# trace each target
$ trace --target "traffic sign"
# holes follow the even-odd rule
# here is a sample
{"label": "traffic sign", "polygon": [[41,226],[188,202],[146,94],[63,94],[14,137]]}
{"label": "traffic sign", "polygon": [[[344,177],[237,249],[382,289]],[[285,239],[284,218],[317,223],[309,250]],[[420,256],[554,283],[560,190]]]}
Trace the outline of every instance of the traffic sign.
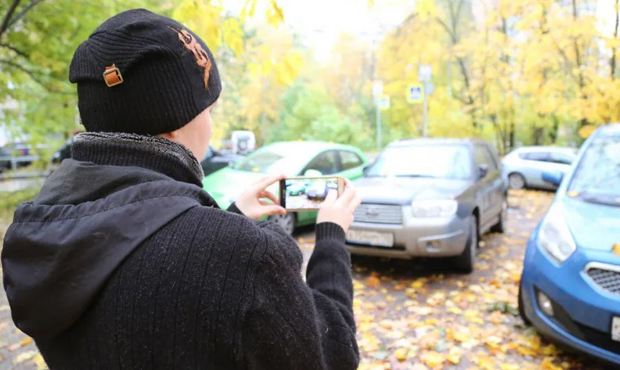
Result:
{"label": "traffic sign", "polygon": [[380,110],[386,110],[390,108],[390,98],[387,96],[383,96],[378,99],[377,104]]}
{"label": "traffic sign", "polygon": [[423,100],[424,94],[423,87],[420,85],[411,85],[408,89],[407,97],[407,101],[412,104],[418,104],[422,102]]}

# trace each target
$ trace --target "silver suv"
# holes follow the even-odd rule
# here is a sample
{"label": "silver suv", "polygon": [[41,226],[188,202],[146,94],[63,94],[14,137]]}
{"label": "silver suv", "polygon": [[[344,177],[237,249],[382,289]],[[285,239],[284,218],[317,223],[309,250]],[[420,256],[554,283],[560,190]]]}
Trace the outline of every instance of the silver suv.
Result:
{"label": "silver suv", "polygon": [[474,268],[479,235],[490,230],[503,232],[507,208],[507,186],[501,175],[501,165],[496,153],[487,143],[477,140],[437,139],[412,139],[391,143],[364,172],[364,176],[354,182],[362,198],[362,204],[356,209],[354,221],[347,235],[347,244],[351,253],[367,255],[409,259],[415,257],[450,257],[456,268],[464,272],[471,272]]}

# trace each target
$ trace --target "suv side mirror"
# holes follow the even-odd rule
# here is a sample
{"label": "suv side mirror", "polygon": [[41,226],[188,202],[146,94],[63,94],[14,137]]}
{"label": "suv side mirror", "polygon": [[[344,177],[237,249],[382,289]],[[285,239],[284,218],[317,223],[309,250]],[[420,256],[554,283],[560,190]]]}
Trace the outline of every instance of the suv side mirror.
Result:
{"label": "suv side mirror", "polygon": [[482,179],[486,177],[488,173],[488,165],[484,164],[478,166],[478,179]]}
{"label": "suv side mirror", "polygon": [[561,172],[543,172],[542,177],[543,181],[547,182],[555,186],[559,186],[561,184],[563,177],[564,174]]}

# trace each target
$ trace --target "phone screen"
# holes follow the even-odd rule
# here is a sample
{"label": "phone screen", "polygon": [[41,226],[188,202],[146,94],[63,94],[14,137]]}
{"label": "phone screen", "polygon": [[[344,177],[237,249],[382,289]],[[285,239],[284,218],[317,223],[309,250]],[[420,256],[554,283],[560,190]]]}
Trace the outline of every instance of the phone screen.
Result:
{"label": "phone screen", "polygon": [[343,180],[338,177],[292,177],[280,181],[280,201],[282,206],[288,210],[314,210],[319,209],[322,203],[326,198],[329,191],[333,190],[340,194],[342,189]]}

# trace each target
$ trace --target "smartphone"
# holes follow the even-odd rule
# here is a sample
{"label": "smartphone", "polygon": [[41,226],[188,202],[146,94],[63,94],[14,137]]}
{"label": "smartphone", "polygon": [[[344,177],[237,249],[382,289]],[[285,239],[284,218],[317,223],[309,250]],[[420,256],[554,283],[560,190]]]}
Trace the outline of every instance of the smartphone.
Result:
{"label": "smartphone", "polygon": [[321,177],[290,177],[280,181],[279,191],[280,205],[284,208],[290,211],[307,211],[319,209],[321,205],[326,198],[329,191],[334,189],[339,196],[344,189],[345,182],[343,178],[334,176],[325,176]]}

